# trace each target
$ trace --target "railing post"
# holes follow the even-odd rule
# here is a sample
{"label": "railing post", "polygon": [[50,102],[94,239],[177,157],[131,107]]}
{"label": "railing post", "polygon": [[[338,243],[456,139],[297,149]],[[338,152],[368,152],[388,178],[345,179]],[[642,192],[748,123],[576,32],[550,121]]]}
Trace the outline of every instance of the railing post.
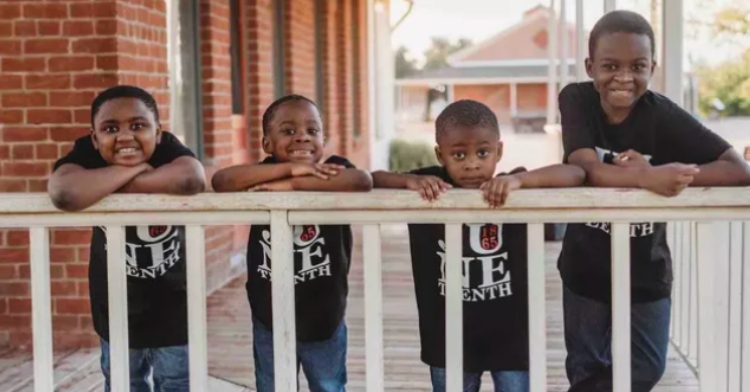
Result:
{"label": "railing post", "polygon": [[206,287],[205,246],[205,234],[203,226],[191,225],[186,227],[187,286],[189,338],[188,336],[189,348],[190,392],[202,392],[208,390],[207,332]]}
{"label": "railing post", "polygon": [[106,226],[107,250],[108,289],[109,321],[110,326],[109,335],[111,390],[116,392],[129,391],[129,355],[128,322],[127,281],[125,254],[126,256],[125,230],[123,226]]}
{"label": "railing post", "polygon": [[52,392],[54,387],[53,359],[53,347],[51,313],[50,282],[49,239],[48,229],[44,227],[31,227],[30,232],[30,263],[32,294],[33,353],[34,377],[34,392]]}
{"label": "railing post", "polygon": [[272,272],[272,301],[275,385],[276,392],[297,392],[296,344],[295,303],[293,244],[293,230],[288,221],[288,212],[284,210],[271,211]]}
{"label": "railing post", "polygon": [[729,262],[727,274],[728,292],[729,297],[726,322],[728,322],[728,338],[727,343],[728,347],[727,364],[728,373],[727,388],[728,391],[741,391],[742,365],[742,319],[743,315],[742,306],[743,287],[742,285],[743,257],[742,253],[743,245],[743,222],[730,222],[729,252]]}
{"label": "railing post", "polygon": [[528,224],[527,229],[527,240],[528,244],[527,257],[528,262],[529,328],[530,392],[547,392],[547,386],[546,324],[545,293],[545,259],[544,236],[544,224]]}
{"label": "railing post", "polygon": [[630,268],[630,223],[614,223],[612,225],[611,246],[612,256],[612,344],[613,372],[613,384],[614,392],[626,392],[631,391],[631,306],[630,293],[631,289]]}
{"label": "railing post", "polygon": [[718,224],[711,222],[699,222],[698,227],[698,251],[697,270],[698,274],[699,348],[698,357],[700,392],[726,392],[726,363],[725,359],[726,353],[723,349],[727,343],[726,331],[721,330],[727,325],[721,323],[721,315],[726,307],[726,299],[722,292],[726,290],[726,286],[720,287],[720,277],[724,272],[727,265],[725,254],[720,254],[717,244],[726,233],[717,233],[721,229]]}
{"label": "railing post", "polygon": [[462,224],[457,224],[445,224],[446,256],[445,266],[446,274],[446,387],[446,392],[458,392],[463,391],[463,294],[462,270],[463,266],[462,257]]}
{"label": "railing post", "polygon": [[363,230],[363,243],[365,310],[366,378],[366,392],[384,392],[383,325],[382,271],[381,244],[381,231],[379,225],[364,225]]}
{"label": "railing post", "polygon": [[750,282],[750,222],[743,222],[743,274],[743,282],[742,321],[742,334],[743,336],[741,348],[742,352],[742,367],[741,371],[743,375],[741,390],[746,392],[750,387],[750,377],[746,376],[750,374]]}

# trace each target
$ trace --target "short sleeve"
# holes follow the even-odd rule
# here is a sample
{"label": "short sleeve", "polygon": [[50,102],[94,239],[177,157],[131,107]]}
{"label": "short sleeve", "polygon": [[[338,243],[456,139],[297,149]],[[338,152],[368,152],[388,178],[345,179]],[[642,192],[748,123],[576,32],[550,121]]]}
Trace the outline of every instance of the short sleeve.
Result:
{"label": "short sleeve", "polygon": [[343,157],[335,155],[333,155],[326,160],[325,163],[330,164],[334,164],[343,166],[348,169],[356,169],[356,167],[347,159]]}
{"label": "short sleeve", "polygon": [[564,155],[563,162],[566,162],[570,154],[575,151],[584,148],[595,148],[595,143],[593,132],[587,120],[592,115],[586,111],[590,110],[584,84],[577,83],[566,86],[560,93],[558,97],[558,102],[561,115],[562,138],[564,150]]}
{"label": "short sleeve", "polygon": [[167,132],[162,132],[160,143],[157,145],[153,155],[149,161],[149,163],[152,167],[156,168],[170,163],[176,159],[183,156],[187,156],[195,158],[195,154],[188,148],[182,144],[178,138],[171,133]]}
{"label": "short sleeve", "polygon": [[670,106],[666,110],[660,111],[659,126],[663,142],[671,152],[671,162],[702,165],[715,161],[726,151],[731,148],[730,144],[724,139],[707,128],[699,121],[673,102],[666,100],[665,104]]}
{"label": "short sleeve", "polygon": [[94,146],[90,136],[87,135],[76,140],[73,147],[70,152],[63,157],[56,161],[53,168],[53,172],[57,170],[62,166],[66,164],[74,164],[82,167],[86,169],[94,169],[108,166],[107,164],[101,156]]}
{"label": "short sleeve", "polygon": [[436,176],[442,178],[444,170],[441,166],[431,166],[429,167],[421,168],[410,171],[408,174],[417,175],[430,176]]}

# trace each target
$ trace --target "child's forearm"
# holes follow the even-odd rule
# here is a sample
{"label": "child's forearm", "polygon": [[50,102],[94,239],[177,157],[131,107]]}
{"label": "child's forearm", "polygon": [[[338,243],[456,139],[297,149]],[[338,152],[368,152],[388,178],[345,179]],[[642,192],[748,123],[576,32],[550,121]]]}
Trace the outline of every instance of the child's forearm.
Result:
{"label": "child's forearm", "polygon": [[405,174],[393,173],[385,171],[377,171],[372,173],[372,177],[374,188],[404,189],[406,190],[408,181],[417,176],[410,174]]}
{"label": "child's forearm", "polygon": [[750,168],[734,150],[729,150],[723,154],[718,160],[704,165],[699,166],[700,172],[696,174],[693,181],[689,186],[745,186],[750,185]]}
{"label": "child's forearm", "polygon": [[223,169],[215,173],[212,179],[212,185],[215,192],[232,192],[243,191],[261,184],[291,177],[291,165],[284,163],[279,164],[256,164],[235,166]]}
{"label": "child's forearm", "polygon": [[119,166],[110,166],[98,169],[85,169],[75,164],[66,164],[61,167],[51,177],[48,184],[48,192],[53,203],[57,208],[67,211],[78,211],[89,207],[109,195],[115,192],[140,174],[151,168],[146,164],[131,167]]}
{"label": "child's forearm", "polygon": [[304,191],[331,191],[354,192],[366,192],[371,190],[373,186],[373,179],[370,174],[364,171],[356,169],[345,169],[326,180],[311,175],[298,177],[294,177],[290,179],[292,189]]}
{"label": "child's forearm", "polygon": [[582,185],[586,177],[586,172],[580,167],[573,165],[557,164],[530,171],[513,174],[521,183],[521,188],[540,188],[563,187],[573,187]]}
{"label": "child's forearm", "polygon": [[192,195],[205,191],[205,173],[203,167],[195,158],[189,157],[181,157],[168,164],[162,166],[152,171],[141,174],[136,177],[118,191],[129,193],[156,193],[178,195]]}

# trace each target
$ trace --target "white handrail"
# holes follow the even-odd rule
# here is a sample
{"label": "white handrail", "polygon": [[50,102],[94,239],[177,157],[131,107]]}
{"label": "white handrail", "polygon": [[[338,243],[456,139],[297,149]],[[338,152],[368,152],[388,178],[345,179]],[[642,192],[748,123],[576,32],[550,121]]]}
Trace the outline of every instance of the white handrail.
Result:
{"label": "white handrail", "polygon": [[[696,239],[711,238],[712,220],[750,220],[750,188],[689,189],[677,198],[666,198],[638,190],[576,188],[548,190],[524,190],[513,193],[504,208],[488,209],[479,191],[463,190],[450,191],[434,203],[424,202],[415,192],[382,190],[356,194],[303,192],[281,193],[204,194],[192,197],[177,197],[157,195],[113,195],[83,212],[64,214],[53,207],[46,194],[0,194],[0,227],[34,227],[32,238],[35,248],[47,240],[45,234],[48,227],[106,225],[109,250],[122,250],[108,253],[112,387],[126,391],[128,383],[126,276],[124,254],[124,226],[150,224],[188,225],[188,285],[192,390],[205,390],[207,381],[205,334],[205,269],[203,258],[203,224],[271,224],[274,273],[272,281],[275,375],[277,391],[294,392],[297,387],[292,226],[302,224],[367,224],[363,238],[368,250],[365,269],[368,390],[383,391],[382,288],[379,223],[446,223],[446,251],[448,260],[461,259],[461,223],[527,222],[529,254],[529,294],[530,362],[532,392],[545,390],[546,356],[544,291],[543,248],[543,222],[613,221],[613,343],[615,390],[630,391],[630,369],[629,222],[672,220],[695,220],[703,234]],[[728,354],[716,337],[727,337],[723,332],[718,310],[706,308],[721,289],[712,241],[706,241],[698,248],[697,259],[701,307],[700,329],[701,391],[725,391],[727,382],[720,374],[721,357]],[[462,315],[461,262],[446,265],[446,339],[448,392],[461,390],[462,346]],[[32,259],[33,298],[35,319],[34,344],[50,343],[36,353],[35,368],[39,374],[52,367],[50,329],[42,308],[50,300],[44,286],[47,253],[35,250]],[[46,378],[40,380],[38,390],[45,390],[52,382]],[[750,336],[750,323],[742,322],[744,336]],[[750,272],[745,268],[744,283],[749,280]],[[749,349],[743,346],[743,357],[747,357]]]}

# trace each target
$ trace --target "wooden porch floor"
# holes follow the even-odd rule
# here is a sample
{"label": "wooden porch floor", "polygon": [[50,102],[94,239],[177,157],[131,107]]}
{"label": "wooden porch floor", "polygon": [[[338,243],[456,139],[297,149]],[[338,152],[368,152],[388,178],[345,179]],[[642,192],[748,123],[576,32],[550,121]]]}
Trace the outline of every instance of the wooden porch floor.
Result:
{"label": "wooden porch floor", "polygon": [[[408,238],[405,226],[385,226],[383,232],[384,331],[385,343],[385,387],[387,391],[431,391],[428,368],[420,362],[416,307],[408,251]],[[254,391],[251,324],[251,316],[244,289],[245,276],[241,276],[208,298],[208,324],[209,372],[212,377],[210,391],[215,392],[231,392]],[[555,264],[560,244],[548,243],[546,247],[547,274],[548,348],[548,392],[565,392],[568,386],[564,370],[565,353],[562,330],[561,284]],[[361,242],[356,247],[350,280],[351,291],[347,319],[349,330],[348,391],[365,392],[365,366]],[[55,371],[56,391],[72,392],[101,391],[102,380],[98,362],[98,349],[57,353]],[[31,354],[0,348],[0,391],[13,392],[32,392],[33,388]],[[654,392],[698,392],[697,379],[678,355],[671,350],[666,375]],[[482,391],[491,391],[491,382],[485,374]],[[302,375],[303,391],[305,383]]]}

